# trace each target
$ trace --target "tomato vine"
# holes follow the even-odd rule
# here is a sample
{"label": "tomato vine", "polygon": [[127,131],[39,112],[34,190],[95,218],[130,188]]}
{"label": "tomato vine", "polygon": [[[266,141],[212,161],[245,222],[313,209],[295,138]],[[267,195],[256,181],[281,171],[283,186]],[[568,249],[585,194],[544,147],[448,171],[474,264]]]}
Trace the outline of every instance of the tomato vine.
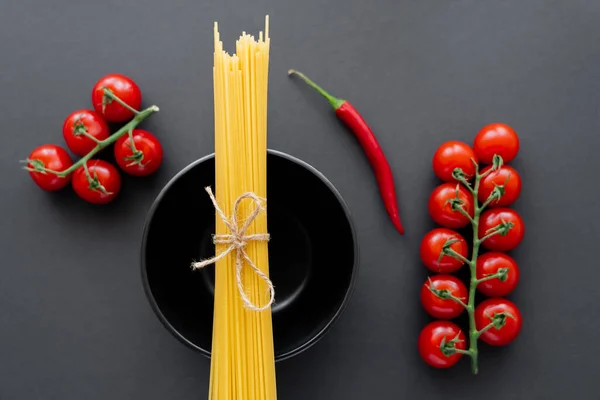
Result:
{"label": "tomato vine", "polygon": [[[507,295],[514,287],[518,279],[518,269],[513,259],[499,252],[512,250],[522,241],[524,229],[521,217],[514,211],[504,207],[513,203],[520,194],[521,184],[520,178],[514,169],[504,167],[502,154],[508,154],[511,160],[518,152],[518,138],[508,126],[501,124],[492,124],[483,129],[476,140],[475,152],[463,143],[454,141],[443,144],[434,155],[433,165],[435,173],[444,183],[435,189],[430,200],[429,210],[434,221],[445,227],[436,229],[425,236],[421,245],[421,257],[427,268],[443,274],[448,272],[439,267],[437,271],[433,267],[442,265],[441,261],[449,257],[468,267],[470,274],[467,298],[455,295],[461,290],[449,291],[453,277],[446,275],[436,275],[437,281],[443,281],[444,289],[440,290],[440,284],[434,286],[430,277],[424,287],[443,304],[433,304],[431,297],[422,294],[421,299],[425,308],[431,316],[443,319],[454,318],[460,313],[452,310],[457,304],[467,312],[469,321],[468,344],[457,345],[460,338],[456,325],[443,321],[434,321],[422,330],[419,342],[419,349],[423,358],[427,363],[440,368],[446,368],[450,363],[443,358],[453,357],[451,365],[455,364],[457,357],[470,356],[472,373],[478,374],[478,339],[495,346],[509,344],[519,333],[521,326],[521,315],[515,304],[505,299],[497,298],[489,299],[476,306],[476,293],[479,285],[486,282],[480,293]],[[467,257],[465,249],[457,246],[465,241],[459,233],[446,228],[461,228],[466,225],[471,225],[473,236],[471,258]],[[487,140],[493,139],[495,144],[504,140],[505,147],[494,153],[491,159],[482,136]],[[487,265],[477,265],[481,247],[497,252],[487,253],[484,258]],[[456,184],[451,194],[447,174],[449,167]],[[477,157],[491,161],[492,165],[481,170]],[[488,196],[481,202],[482,181]],[[440,231],[444,232],[444,243],[440,246]],[[443,331],[451,332],[455,336],[440,335]],[[465,158],[471,162],[469,168],[465,168]],[[465,223],[456,223],[459,215]],[[434,260],[436,250],[438,259]],[[460,287],[454,282],[454,288]]]}

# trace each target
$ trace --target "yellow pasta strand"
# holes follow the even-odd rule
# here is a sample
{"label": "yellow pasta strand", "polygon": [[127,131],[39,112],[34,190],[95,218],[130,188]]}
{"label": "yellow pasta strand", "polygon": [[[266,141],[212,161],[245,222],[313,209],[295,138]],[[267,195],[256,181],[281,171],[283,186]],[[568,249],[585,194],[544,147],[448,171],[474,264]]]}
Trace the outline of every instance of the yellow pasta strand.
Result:
{"label": "yellow pasta strand", "polygon": [[[236,200],[245,192],[252,192],[261,199],[266,199],[267,116],[269,53],[270,47],[268,15],[265,21],[265,32],[259,32],[258,40],[244,32],[236,42],[236,54],[230,55],[224,51],[216,22],[214,28],[214,64],[213,69],[215,144],[215,192],[216,202],[226,216],[231,218]],[[213,335],[209,400],[276,400],[276,383],[271,306],[262,311],[245,308],[240,292],[236,269],[236,252],[232,251],[215,262],[215,294]],[[241,283],[250,302],[258,307],[268,304],[271,299],[268,283],[244,263],[241,272]],[[269,276],[268,253],[268,241],[247,241],[245,249],[247,256],[264,275]],[[268,233],[266,212],[260,212],[248,227],[246,235]],[[237,216],[240,227],[248,218],[257,204],[244,199]],[[216,220],[216,235],[227,235],[231,233],[225,221],[217,213]],[[216,243],[215,248],[216,255],[227,251],[230,244]]]}

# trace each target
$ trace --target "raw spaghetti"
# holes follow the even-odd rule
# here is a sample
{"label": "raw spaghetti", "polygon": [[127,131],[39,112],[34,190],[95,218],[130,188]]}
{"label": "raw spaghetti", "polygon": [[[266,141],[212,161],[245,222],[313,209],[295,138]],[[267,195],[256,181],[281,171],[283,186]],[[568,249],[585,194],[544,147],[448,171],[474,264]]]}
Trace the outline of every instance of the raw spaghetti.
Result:
{"label": "raw spaghetti", "polygon": [[214,29],[214,65],[213,69],[214,89],[215,145],[216,180],[214,197],[211,188],[206,188],[216,211],[215,258],[192,264],[194,268],[202,268],[214,263],[215,274],[214,318],[209,396],[210,400],[276,400],[276,384],[271,307],[274,297],[273,286],[269,279],[267,218],[266,210],[267,102],[270,38],[267,15],[265,22],[265,32],[260,32],[258,40],[244,32],[236,42],[236,51],[232,56],[224,51],[216,22]]}

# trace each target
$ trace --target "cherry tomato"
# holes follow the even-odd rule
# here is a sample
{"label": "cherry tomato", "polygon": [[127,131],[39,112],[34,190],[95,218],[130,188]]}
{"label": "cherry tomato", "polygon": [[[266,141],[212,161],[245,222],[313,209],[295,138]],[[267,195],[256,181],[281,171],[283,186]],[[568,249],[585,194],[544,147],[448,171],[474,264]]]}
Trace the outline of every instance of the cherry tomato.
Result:
{"label": "cherry tomato", "polygon": [[426,312],[433,317],[441,319],[450,319],[458,317],[464,310],[464,306],[451,298],[444,299],[432,292],[433,288],[440,296],[451,295],[461,300],[466,304],[468,301],[468,293],[466,288],[462,281],[451,275],[445,275],[441,274],[429,278],[422,286],[420,296],[421,302]]}
{"label": "cherry tomato", "polygon": [[138,176],[146,176],[155,172],[161,165],[163,158],[163,152],[162,147],[157,138],[147,131],[139,129],[134,129],[132,133],[135,150],[132,148],[130,136],[127,134],[121,137],[116,141],[114,150],[116,161],[120,168],[131,175]]}
{"label": "cherry tomato", "polygon": [[[480,339],[489,345],[498,346],[503,346],[508,344],[514,340],[520,332],[522,325],[522,316],[516,305],[507,299],[499,298],[487,299],[477,306],[474,313],[477,330],[481,330],[495,320],[499,323],[498,327],[494,326],[482,333]],[[499,315],[504,313],[504,316]]]}
{"label": "cherry tomato", "polygon": [[[55,171],[63,171],[71,167],[73,163],[67,151],[63,148],[59,146],[51,144],[45,144],[34,149],[29,156],[27,160],[27,167],[30,169],[43,168]],[[71,180],[71,175],[64,177],[60,177],[53,173],[29,170],[29,173],[34,182],[41,188],[46,191],[54,191],[64,188]]]}
{"label": "cherry tomato", "polygon": [[100,141],[110,137],[110,130],[108,125],[104,119],[96,112],[89,110],[79,110],[72,113],[65,119],[62,130],[64,138],[69,149],[78,156],[82,157],[88,154],[97,144],[90,136]]}
{"label": "cherry tomato", "polygon": [[471,194],[462,184],[445,183],[434,189],[429,199],[428,207],[430,215],[435,222],[440,225],[448,228],[457,229],[464,227],[470,222],[468,217],[458,210],[453,210],[450,201],[456,198],[457,185],[458,187],[458,197],[462,202],[463,209],[472,217],[474,212],[474,207]]}
{"label": "cherry tomato", "polygon": [[105,96],[104,87],[112,91],[113,94],[135,110],[139,110],[141,106],[142,98],[140,89],[136,83],[128,77],[120,74],[110,74],[103,77],[94,85],[92,93],[92,102],[94,109],[108,121],[113,122],[123,122],[132,118],[134,115],[131,111],[124,107],[115,100]]}
{"label": "cherry tomato", "polygon": [[442,252],[444,244],[451,239],[457,240],[449,246],[450,248],[467,259],[468,253],[468,246],[462,235],[455,231],[445,228],[436,228],[427,233],[422,240],[420,248],[420,257],[425,266],[432,271],[445,274],[454,272],[461,268],[464,262],[445,254],[440,261],[439,257]]}
{"label": "cherry tomato", "polygon": [[474,175],[476,170],[473,160],[477,162],[477,158],[472,148],[466,143],[458,141],[448,141],[439,147],[434,154],[432,163],[434,172],[438,178],[445,182],[456,182],[452,174],[455,168],[461,168],[468,179]]}
{"label": "cherry tomato", "polygon": [[[447,321],[433,321],[424,327],[419,335],[418,344],[418,349],[421,356],[427,364],[436,368],[448,368],[453,366],[462,358],[463,354],[458,353],[450,354],[453,346],[455,349],[466,350],[465,336],[461,329],[454,323]],[[444,346],[441,345],[444,341]]]}
{"label": "cherry tomato", "polygon": [[121,178],[119,172],[112,164],[102,160],[90,160],[86,163],[88,171],[88,173],[82,165],[74,172],[72,185],[74,190],[81,199],[93,204],[105,204],[110,202],[116,197],[120,190],[121,186]]}
{"label": "cherry tomato", "polygon": [[525,229],[523,221],[520,215],[512,209],[508,208],[493,208],[483,212],[480,218],[478,231],[479,239],[490,233],[489,230],[501,224],[507,224],[509,223],[513,225],[506,235],[498,234],[490,237],[482,242],[482,246],[488,250],[506,252],[511,250],[518,246],[522,240],[524,236]]}
{"label": "cherry tomato", "polygon": [[481,279],[487,276],[496,274],[500,268],[507,269],[504,282],[497,278],[491,279],[478,284],[477,289],[483,294],[490,297],[502,297],[511,293],[515,288],[519,280],[520,272],[516,262],[513,258],[503,253],[497,252],[489,252],[478,256],[476,267],[476,278]]}
{"label": "cherry tomato", "polygon": [[[513,204],[518,198],[521,192],[522,184],[519,173],[513,168],[506,165],[504,165],[497,170],[490,172],[487,176],[480,181],[480,185],[478,193],[478,198],[482,203],[486,201],[496,186],[504,186],[504,194],[498,199],[491,202],[489,206],[507,206]],[[480,172],[484,173],[491,169],[489,165]]]}
{"label": "cherry tomato", "polygon": [[499,154],[505,163],[509,162],[517,156],[520,145],[519,138],[513,129],[508,125],[500,123],[493,123],[482,128],[476,136],[474,142],[474,150],[480,162],[484,164],[492,164],[494,155]]}

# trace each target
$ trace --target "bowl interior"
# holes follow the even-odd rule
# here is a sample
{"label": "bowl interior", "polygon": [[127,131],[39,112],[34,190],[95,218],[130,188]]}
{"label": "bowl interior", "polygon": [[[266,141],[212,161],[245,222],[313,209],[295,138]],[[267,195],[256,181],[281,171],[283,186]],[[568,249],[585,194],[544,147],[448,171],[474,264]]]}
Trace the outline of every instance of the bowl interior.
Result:
{"label": "bowl interior", "polygon": [[[342,310],[350,294],[356,270],[357,254],[355,235],[346,206],[336,190],[322,175],[305,163],[283,153],[269,150],[267,161],[267,222],[271,239],[269,243],[269,262],[271,278],[275,287],[275,303],[272,308],[275,352],[276,361],[295,355],[312,344],[323,335]],[[212,155],[193,163],[172,179],[159,195],[149,214],[144,233],[142,248],[142,269],[145,289],[153,308],[166,327],[183,342],[205,354],[210,355],[212,336],[214,289],[214,264],[198,272],[189,268],[192,261],[212,257],[215,253],[211,235],[215,228],[215,211],[204,189],[208,185],[214,189],[215,174],[214,159]]]}

